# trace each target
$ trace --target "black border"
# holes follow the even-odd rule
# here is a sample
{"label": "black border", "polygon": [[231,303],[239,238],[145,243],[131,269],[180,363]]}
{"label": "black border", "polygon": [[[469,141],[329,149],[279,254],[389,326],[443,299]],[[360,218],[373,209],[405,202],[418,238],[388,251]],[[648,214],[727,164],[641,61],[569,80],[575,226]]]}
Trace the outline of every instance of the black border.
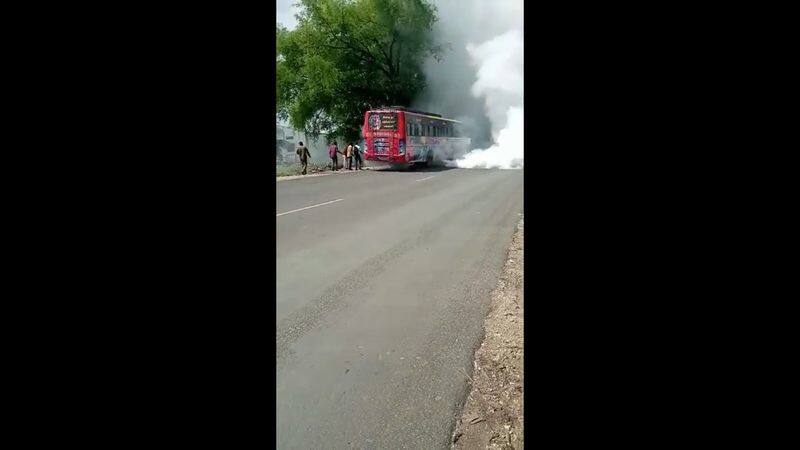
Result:
{"label": "black border", "polygon": [[[70,108],[58,116],[57,149],[70,148],[54,190],[76,185],[56,222],[71,245],[52,282],[79,304],[58,320],[60,346],[74,349],[59,353],[59,376],[67,380],[73,421],[92,424],[98,439],[214,444],[249,443],[272,448],[274,442],[274,218],[274,165],[264,150],[271,137],[274,112],[274,8],[266,4],[252,10],[197,7],[120,12],[61,47],[68,51],[59,69]],[[557,11],[528,3],[525,10],[526,68],[525,208],[526,222],[526,437],[527,445],[635,441],[645,432],[666,442],[697,430],[722,395],[707,385],[715,373],[704,356],[714,307],[696,299],[700,285],[725,268],[708,204],[714,158],[706,151],[736,148],[740,132],[721,137],[722,122],[729,117],[725,72],[704,53],[711,21],[674,28],[691,13],[636,9],[634,18],[603,5]]]}
{"label": "black border", "polygon": [[78,149],[82,167],[69,175],[87,184],[81,196],[74,199],[69,216],[75,218],[74,237],[82,243],[66,278],[79,277],[81,311],[92,311],[91,318],[77,313],[69,320],[70,337],[76,329],[89,330],[64,362],[70,369],[58,371],[68,377],[74,411],[58,425],[66,431],[85,430],[90,439],[143,443],[163,442],[224,446],[242,444],[274,447],[274,276],[274,162],[267,151],[274,129],[274,10],[269,4],[244,9],[196,6],[119,12],[122,18],[86,40],[93,47],[72,64],[81,68],[85,90],[71,126],[86,128],[91,141]]}

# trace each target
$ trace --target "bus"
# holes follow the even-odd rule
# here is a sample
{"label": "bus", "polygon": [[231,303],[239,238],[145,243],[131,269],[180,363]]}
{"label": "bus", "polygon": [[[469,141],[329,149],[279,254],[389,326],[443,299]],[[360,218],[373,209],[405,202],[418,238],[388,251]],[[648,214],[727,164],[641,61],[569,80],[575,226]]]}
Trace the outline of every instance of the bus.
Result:
{"label": "bus", "polygon": [[364,142],[364,158],[373,166],[409,167],[416,165],[426,166],[436,161],[454,160],[468,152],[471,140],[462,136],[461,122],[432,113],[412,110],[404,107],[390,107],[369,110],[365,112],[362,128],[362,135]]}

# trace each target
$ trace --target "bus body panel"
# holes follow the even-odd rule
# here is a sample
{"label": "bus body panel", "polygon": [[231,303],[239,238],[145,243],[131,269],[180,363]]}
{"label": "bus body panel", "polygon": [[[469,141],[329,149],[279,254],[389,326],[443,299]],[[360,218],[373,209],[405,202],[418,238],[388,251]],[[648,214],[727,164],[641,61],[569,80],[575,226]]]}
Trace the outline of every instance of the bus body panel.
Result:
{"label": "bus body panel", "polygon": [[468,151],[471,139],[458,136],[457,121],[430,114],[402,109],[384,108],[365,111],[362,130],[365,146],[365,160],[395,165],[429,161],[435,158],[439,160],[456,159]]}
{"label": "bus body panel", "polygon": [[401,143],[405,151],[405,119],[403,111],[381,109],[368,111],[365,114],[362,134],[365,142],[365,149],[364,156],[367,161],[380,161],[393,164],[402,164],[408,162],[406,153],[401,151]]}

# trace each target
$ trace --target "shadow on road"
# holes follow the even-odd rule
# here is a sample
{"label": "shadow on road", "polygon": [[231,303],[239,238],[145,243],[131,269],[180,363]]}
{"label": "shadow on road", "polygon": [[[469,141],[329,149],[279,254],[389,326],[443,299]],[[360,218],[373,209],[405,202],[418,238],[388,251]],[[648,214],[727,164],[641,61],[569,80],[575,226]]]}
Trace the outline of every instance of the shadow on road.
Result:
{"label": "shadow on road", "polygon": [[434,163],[434,165],[429,166],[425,167],[421,166],[403,167],[373,167],[370,169],[376,171],[395,172],[440,172],[455,169],[455,167],[449,167],[441,165]]}
{"label": "shadow on road", "polygon": [[433,164],[433,165],[426,167],[422,167],[415,169],[411,169],[416,171],[425,172],[438,172],[456,169],[456,167],[451,167],[445,166],[442,164]]}

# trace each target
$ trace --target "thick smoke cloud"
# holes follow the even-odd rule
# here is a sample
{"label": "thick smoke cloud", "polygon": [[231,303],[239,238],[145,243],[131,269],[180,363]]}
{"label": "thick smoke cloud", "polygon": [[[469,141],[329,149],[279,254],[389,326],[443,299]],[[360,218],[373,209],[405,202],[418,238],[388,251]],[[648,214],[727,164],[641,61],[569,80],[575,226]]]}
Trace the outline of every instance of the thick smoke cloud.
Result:
{"label": "thick smoke cloud", "polygon": [[524,107],[523,102],[523,0],[486,1],[482,0],[434,0],[439,16],[435,31],[440,42],[450,43],[450,47],[441,61],[430,60],[424,65],[429,86],[414,106],[418,108],[441,113],[462,121],[475,149],[463,158],[453,163],[459,167],[476,168],[517,168],[523,166]]}

